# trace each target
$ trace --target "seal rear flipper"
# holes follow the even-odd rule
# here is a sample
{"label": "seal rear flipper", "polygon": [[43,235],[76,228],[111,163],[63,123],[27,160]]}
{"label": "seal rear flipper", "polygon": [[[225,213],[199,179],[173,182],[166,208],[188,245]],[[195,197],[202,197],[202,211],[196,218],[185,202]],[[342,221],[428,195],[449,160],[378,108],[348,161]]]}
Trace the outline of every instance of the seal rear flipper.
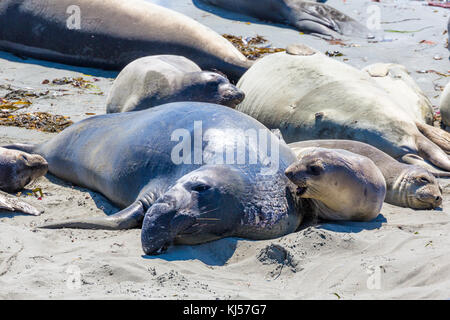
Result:
{"label": "seal rear flipper", "polygon": [[415,154],[405,154],[401,159],[401,161],[407,164],[419,166],[425,169],[430,172],[433,176],[441,178],[450,178],[450,172],[448,172],[442,171],[437,168],[431,164],[429,163],[421,157]]}
{"label": "seal rear flipper", "polygon": [[430,125],[417,122],[416,121],[416,125],[420,132],[426,137],[442,149],[445,153],[450,154],[450,133],[447,132],[439,128]]}
{"label": "seal rear flipper", "polygon": [[43,213],[44,211],[43,210],[39,210],[36,208],[14,196],[10,195],[9,194],[2,191],[0,191],[0,210],[7,210],[13,212],[18,212],[31,215],[37,216]]}
{"label": "seal rear flipper", "polygon": [[37,145],[28,144],[24,144],[18,143],[20,144],[14,144],[3,146],[1,147],[8,149],[17,150],[32,154],[36,152],[34,151]]}
{"label": "seal rear flipper", "polygon": [[140,201],[136,201],[128,207],[111,216],[82,219],[75,219],[57,223],[52,223],[41,226],[38,228],[53,229],[71,228],[74,229],[90,229],[113,230],[122,230],[136,228],[140,228],[144,217],[144,206]]}

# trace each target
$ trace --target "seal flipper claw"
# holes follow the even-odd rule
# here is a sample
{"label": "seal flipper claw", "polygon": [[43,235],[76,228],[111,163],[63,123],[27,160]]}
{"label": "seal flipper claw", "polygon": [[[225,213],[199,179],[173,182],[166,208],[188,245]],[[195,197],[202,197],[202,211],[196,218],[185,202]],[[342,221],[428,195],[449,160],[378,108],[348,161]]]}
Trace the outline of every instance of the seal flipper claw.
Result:
{"label": "seal flipper claw", "polygon": [[38,210],[38,209],[23,201],[18,198],[8,194],[2,191],[0,191],[0,209],[2,210],[6,210],[14,212],[18,212],[31,215],[37,216],[43,213],[45,211],[41,210]]}
{"label": "seal flipper claw", "polygon": [[447,132],[439,128],[430,125],[417,122],[416,121],[416,125],[420,132],[426,137],[433,142],[442,149],[445,153],[450,154],[450,133]]}
{"label": "seal flipper claw", "polygon": [[53,229],[71,228],[74,229],[90,229],[113,230],[122,230],[136,228],[140,228],[144,217],[144,205],[139,201],[137,201],[126,208],[113,215],[105,217],[82,219],[75,219],[64,222],[52,223],[41,226],[38,228]]}

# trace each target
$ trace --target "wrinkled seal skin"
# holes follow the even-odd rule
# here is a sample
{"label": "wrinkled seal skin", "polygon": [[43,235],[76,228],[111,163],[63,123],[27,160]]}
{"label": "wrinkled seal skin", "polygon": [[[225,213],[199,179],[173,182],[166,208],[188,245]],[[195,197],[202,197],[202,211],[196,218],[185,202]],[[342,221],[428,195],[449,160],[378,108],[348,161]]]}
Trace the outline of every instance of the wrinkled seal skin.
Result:
{"label": "wrinkled seal skin", "polygon": [[258,0],[257,3],[253,0],[199,0],[205,3],[250,16],[254,17],[261,20],[290,25],[303,32],[317,35],[322,37],[335,38],[339,38],[343,35],[364,37],[368,37],[370,33],[368,29],[357,21],[328,5],[309,1],[293,0]]}
{"label": "wrinkled seal skin", "polygon": [[243,92],[230,83],[227,78],[217,73],[202,71],[195,63],[184,57],[167,55],[159,55],[140,58],[127,65],[116,78],[108,96],[106,105],[107,113],[138,111],[156,106],[173,102],[189,101],[204,102],[219,104],[234,108],[238,104],[245,98]]}
{"label": "wrinkled seal skin", "polygon": [[317,216],[323,219],[338,220],[370,221],[377,217],[382,207],[386,194],[386,185],[384,177],[376,165],[368,158],[345,150],[308,147],[296,150],[298,160],[289,166],[285,173],[288,178],[299,187],[297,193],[303,198],[313,199]]}
{"label": "wrinkled seal skin", "polygon": [[415,209],[432,209],[438,207],[442,204],[442,191],[436,178],[430,172],[419,166],[405,164],[397,161],[382,151],[362,142],[346,140],[310,140],[288,144],[292,149],[297,154],[308,148],[315,147],[331,149],[340,149],[364,156],[372,160],[380,170],[384,177],[386,182],[387,190],[385,202],[402,207],[407,207]]}
{"label": "wrinkled seal skin", "polygon": [[31,154],[16,150],[11,150],[0,147],[0,190],[1,190],[11,193],[19,191],[32,181],[46,174],[48,169],[47,161],[39,155]]}
{"label": "wrinkled seal skin", "polygon": [[[102,193],[112,202],[125,209],[110,217],[66,222],[47,226],[51,228],[126,229],[142,226],[142,245],[145,254],[156,254],[173,242],[178,243],[195,244],[230,236],[235,236],[253,239],[265,239],[278,237],[295,231],[303,219],[295,193],[295,187],[284,174],[284,170],[295,160],[295,156],[289,147],[258,122],[250,117],[227,107],[205,103],[183,102],[164,105],[141,111],[94,116],[71,126],[41,145],[15,145],[7,147],[32,151],[45,157],[49,164],[49,171],[60,178]],[[216,164],[224,161],[222,151],[225,145],[232,145],[236,157],[237,151],[234,142],[243,139],[238,130],[263,130],[279,148],[279,165],[274,174],[261,174],[265,157],[260,155],[256,164]],[[175,164],[171,157],[172,149],[181,142],[170,139],[175,129],[186,129],[190,134],[192,153],[194,150],[194,121],[201,121],[204,135],[209,131],[208,139],[203,142],[203,164]],[[254,141],[246,145],[246,151],[258,149]]]}
{"label": "wrinkled seal skin", "polygon": [[[250,65],[249,61],[228,41],[207,27],[184,15],[163,7],[140,0],[38,0],[1,0],[0,5],[0,49],[34,57],[40,59],[55,61],[68,64],[119,70],[135,59],[145,56],[161,54],[170,54],[184,56],[194,61],[204,70],[217,69],[228,75],[230,79],[237,80]],[[71,6],[77,6],[80,10],[80,30],[72,26],[78,27]]]}
{"label": "wrinkled seal skin", "polygon": [[[243,75],[237,86],[244,91],[246,98],[236,109],[250,115],[271,129],[279,129],[287,143],[307,140],[324,139],[344,139],[365,142],[385,152],[398,160],[409,154],[419,155],[437,167],[450,172],[450,161],[446,153],[437,145],[420,132],[415,118],[396,103],[394,99],[365,72],[356,69],[344,63],[331,59],[313,49],[300,45],[289,46],[287,52],[273,54],[260,59]],[[442,136],[444,131],[424,124],[420,127]]]}

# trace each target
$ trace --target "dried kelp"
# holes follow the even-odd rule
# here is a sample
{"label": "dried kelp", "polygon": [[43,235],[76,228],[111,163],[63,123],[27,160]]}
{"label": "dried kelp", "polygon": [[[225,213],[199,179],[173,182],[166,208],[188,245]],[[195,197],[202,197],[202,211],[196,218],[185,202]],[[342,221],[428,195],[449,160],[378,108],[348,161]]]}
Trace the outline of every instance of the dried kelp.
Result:
{"label": "dried kelp", "polygon": [[0,125],[20,127],[28,129],[33,129],[46,132],[60,132],[69,126],[74,123],[68,119],[70,118],[65,116],[59,115],[53,115],[49,113],[45,112],[39,112],[16,114],[12,114],[9,112],[0,111]]}
{"label": "dried kelp", "polygon": [[285,49],[279,48],[274,48],[269,44],[267,44],[268,41],[263,37],[258,35],[255,37],[251,37],[243,39],[243,36],[237,36],[226,34],[221,35],[232,43],[244,56],[251,60],[255,60],[259,58],[268,54],[285,51]]}

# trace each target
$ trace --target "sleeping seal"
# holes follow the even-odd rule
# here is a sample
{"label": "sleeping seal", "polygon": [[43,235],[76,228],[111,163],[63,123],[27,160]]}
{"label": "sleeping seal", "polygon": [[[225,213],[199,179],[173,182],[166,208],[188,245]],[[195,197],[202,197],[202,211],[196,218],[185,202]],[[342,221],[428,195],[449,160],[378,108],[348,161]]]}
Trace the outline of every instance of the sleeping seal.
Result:
{"label": "sleeping seal", "polygon": [[[3,148],[0,147],[0,190],[12,193],[19,191],[32,181],[46,174],[47,173],[48,165],[45,159],[38,155],[30,154],[20,151]],[[0,210],[16,211],[33,215],[38,215],[42,212],[34,208],[25,202],[4,192],[0,192]]]}
{"label": "sleeping seal", "polygon": [[309,33],[322,37],[335,38],[341,38],[341,35],[353,36],[357,36],[365,38],[370,36],[369,30],[364,26],[352,18],[328,5],[309,1],[295,0],[259,0],[255,6],[255,0],[199,0],[205,3],[250,16],[261,20],[284,24],[292,26],[302,32]]}
{"label": "sleeping seal", "polygon": [[310,140],[288,144],[296,153],[304,153],[304,150],[313,147],[317,147],[331,149],[340,149],[364,156],[372,160],[381,171],[385,179],[387,188],[385,202],[402,207],[407,207],[415,209],[432,209],[438,207],[442,204],[442,191],[436,178],[430,173],[422,167],[400,163],[390,156],[374,147],[364,143],[356,141],[344,140]]}
{"label": "sleeping seal", "polygon": [[372,220],[378,216],[386,196],[386,185],[385,180],[380,170],[370,159],[345,150],[309,147],[296,150],[298,161],[289,166],[285,173],[290,180],[298,186],[297,194],[303,198],[313,199],[315,214],[322,219],[368,221]]}
{"label": "sleeping seal", "polygon": [[[279,129],[287,143],[307,140],[324,139],[345,139],[365,142],[385,152],[399,161],[408,153],[420,156],[437,167],[450,172],[450,161],[446,153],[437,145],[420,132],[415,117],[401,106],[365,72],[328,57],[313,49],[302,45],[289,46],[286,52],[273,54],[260,59],[246,72],[237,85],[247,95],[242,103],[237,106],[237,110],[248,114],[261,122],[270,129]],[[437,128],[433,133],[442,136],[444,131]]]}
{"label": "sleeping seal", "polygon": [[217,73],[202,71],[195,63],[184,57],[167,55],[159,55],[140,58],[130,63],[123,69],[115,80],[108,96],[106,105],[107,113],[137,111],[172,102],[191,101],[206,102],[224,105],[233,108],[243,100],[244,96],[243,92],[230,83],[227,78]]}
{"label": "sleeping seal", "polygon": [[[207,103],[189,102],[179,102],[134,112],[108,114],[91,117],[69,127],[43,144],[37,145],[16,145],[7,147],[31,151],[45,157],[49,164],[49,171],[57,177],[99,192],[124,210],[108,217],[65,222],[48,227],[62,227],[104,229],[126,229],[142,226],[142,244],[145,254],[156,254],[171,243],[195,244],[230,236],[258,239],[275,238],[295,231],[300,224],[303,216],[295,192],[296,187],[285,176],[284,171],[295,159],[295,155],[289,147],[253,118],[227,107]],[[265,141],[269,152],[259,148],[259,141]],[[252,134],[256,134],[257,140],[252,139]],[[249,138],[243,139],[245,131]]]}
{"label": "sleeping seal", "polygon": [[41,59],[76,65],[119,70],[135,59],[145,56],[163,54],[170,54],[184,56],[194,61],[204,70],[217,69],[228,75],[230,79],[237,80],[251,64],[229,41],[200,23],[180,13],[142,0],[130,0],[126,1],[116,0],[1,0],[0,5],[0,49]]}

